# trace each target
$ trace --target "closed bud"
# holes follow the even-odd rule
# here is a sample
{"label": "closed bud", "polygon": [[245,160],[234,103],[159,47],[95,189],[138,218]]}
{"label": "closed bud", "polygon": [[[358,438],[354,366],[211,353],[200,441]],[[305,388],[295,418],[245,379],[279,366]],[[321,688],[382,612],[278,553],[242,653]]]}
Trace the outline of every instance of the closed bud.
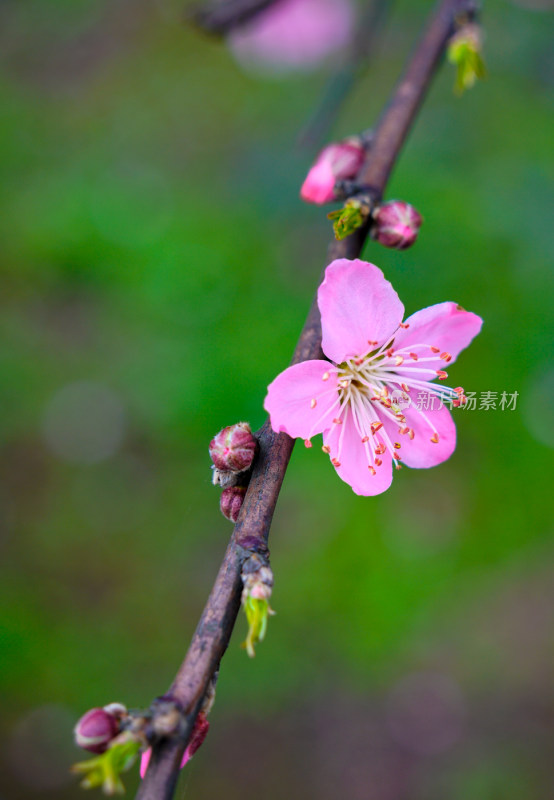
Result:
{"label": "closed bud", "polygon": [[318,155],[301,188],[300,195],[304,201],[317,204],[322,204],[336,200],[335,185],[337,181],[353,179],[357,174],[364,160],[365,152],[361,140],[357,138],[351,138],[337,143],[333,143],[324,148]]}
{"label": "closed bud", "polygon": [[211,440],[209,448],[210,456],[216,468],[221,471],[241,472],[247,470],[251,465],[254,457],[257,444],[249,424],[244,421],[224,428]]}
{"label": "closed bud", "polygon": [[393,201],[382,204],[373,212],[373,223],[371,234],[373,238],[386,247],[402,250],[408,248],[413,245],[417,238],[420,227],[423,221],[422,217],[414,207],[403,201]]}
{"label": "closed bud", "polygon": [[209,730],[210,724],[205,713],[201,711],[198,715],[193,729],[191,738],[187,748],[187,752],[189,760],[196,753],[203,743]]}
{"label": "closed bud", "polygon": [[105,708],[94,708],[85,713],[80,719],[74,729],[75,742],[80,747],[96,754],[105,752],[109,744],[119,734],[119,718],[121,714],[111,713],[112,707],[123,708],[117,704],[113,704]]}
{"label": "closed bud", "polygon": [[246,491],[246,487],[242,486],[232,486],[223,490],[220,499],[220,507],[221,511],[225,517],[234,523],[237,521],[243,502]]}

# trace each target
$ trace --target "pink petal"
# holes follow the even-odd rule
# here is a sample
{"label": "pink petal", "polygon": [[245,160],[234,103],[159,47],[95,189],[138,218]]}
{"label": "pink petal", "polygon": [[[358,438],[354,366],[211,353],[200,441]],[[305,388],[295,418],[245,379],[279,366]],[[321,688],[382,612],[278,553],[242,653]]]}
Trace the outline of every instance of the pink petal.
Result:
{"label": "pink petal", "polygon": [[340,464],[336,470],[341,479],[350,485],[356,494],[366,496],[371,496],[379,494],[387,490],[392,483],[392,459],[389,450],[379,457],[382,461],[382,465],[375,467],[376,475],[372,474],[367,454],[359,433],[352,420],[351,412],[347,410],[343,425],[335,425],[331,430],[324,433],[324,443],[330,447],[330,457],[339,459]]}
{"label": "pink petal", "polygon": [[273,431],[286,433],[292,437],[299,437],[307,439],[329,427],[332,422],[332,410],[334,405],[338,409],[338,396],[336,370],[329,362],[322,360],[310,360],[288,368],[283,372],[269,385],[264,407],[269,414]]}
{"label": "pink petal", "polygon": [[[151,748],[149,748],[141,754],[140,769],[140,777],[143,779],[146,773],[150,760],[152,752]],[[182,769],[190,759],[192,757],[189,752],[190,746],[185,749],[182,759],[180,767]]]}
{"label": "pink petal", "polygon": [[300,191],[301,198],[308,202],[319,204],[329,202],[335,198],[334,186],[337,180],[349,179],[354,178],[362,164],[365,156],[365,151],[359,139],[351,138],[337,143],[331,143],[321,151],[309,171]]}
{"label": "pink petal", "polygon": [[481,318],[474,313],[466,311],[453,302],[444,302],[420,310],[407,319],[406,324],[410,327],[400,329],[395,337],[394,350],[420,344],[425,344],[436,347],[450,355],[453,362],[462,350],[467,347],[475,336],[480,332],[483,322]]}
{"label": "pink petal", "polygon": [[[401,462],[412,468],[427,468],[436,466],[449,458],[452,454],[456,445],[456,428],[450,412],[445,406],[440,407],[440,400],[436,395],[412,390],[411,394],[414,399],[411,406],[401,409],[406,421],[402,424],[394,422],[388,418],[382,417],[388,434],[392,442],[401,443],[401,448],[397,451],[401,458]],[[414,435],[412,440],[407,433],[401,434],[399,428],[412,428]],[[417,398],[421,411],[417,411],[415,398]],[[438,436],[438,442],[432,441],[432,437],[436,438],[435,431]]]}
{"label": "pink petal", "polygon": [[334,188],[336,180],[333,170],[330,164],[326,162],[314,164],[310,169],[306,178],[301,188],[300,195],[304,201],[317,204],[323,204],[331,201],[335,198]]}
{"label": "pink petal", "polygon": [[149,748],[141,754],[140,769],[140,777],[143,779],[146,773],[150,760],[152,752],[151,748]]}
{"label": "pink petal", "polygon": [[373,264],[359,260],[337,259],[327,267],[324,280],[318,291],[318,301],[322,324],[322,348],[326,356],[339,365],[348,356],[361,356],[392,337],[403,317],[404,307],[390,283],[385,279],[381,270]]}

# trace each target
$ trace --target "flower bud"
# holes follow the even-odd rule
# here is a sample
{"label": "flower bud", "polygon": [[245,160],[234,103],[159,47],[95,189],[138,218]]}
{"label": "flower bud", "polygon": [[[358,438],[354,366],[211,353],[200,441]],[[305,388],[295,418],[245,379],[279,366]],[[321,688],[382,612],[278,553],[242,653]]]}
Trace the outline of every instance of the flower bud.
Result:
{"label": "flower bud", "polygon": [[211,440],[209,448],[210,456],[216,468],[221,471],[241,472],[246,470],[251,466],[255,453],[257,442],[253,435],[249,424],[244,421],[224,428]]}
{"label": "flower bud", "polygon": [[109,744],[119,732],[119,722],[117,716],[102,708],[93,708],[84,714],[80,719],[74,729],[75,741],[78,746],[91,752],[97,754],[104,753]]}
{"label": "flower bud", "polygon": [[376,209],[373,214],[373,224],[371,232],[372,237],[386,247],[402,250],[410,247],[416,241],[420,227],[423,221],[421,216],[414,207],[403,201],[392,201],[383,204]]}
{"label": "flower bud", "polygon": [[323,204],[336,199],[335,188],[336,181],[351,179],[356,176],[364,160],[365,152],[360,139],[356,138],[351,138],[337,143],[333,143],[324,148],[318,155],[301,188],[300,195],[304,201],[317,204]]}
{"label": "flower bud", "polygon": [[191,738],[186,750],[189,759],[193,757],[193,756],[202,745],[210,728],[210,724],[205,713],[201,711],[198,715],[193,729]]}
{"label": "flower bud", "polygon": [[[200,711],[196,719],[189,743],[184,752],[179,769],[183,769],[184,767],[197,751],[203,743],[210,728],[210,724],[204,712]],[[152,752],[151,748],[148,749],[142,753],[140,765],[140,777],[144,778],[149,764]]]}
{"label": "flower bud", "polygon": [[242,486],[232,486],[223,490],[220,499],[220,508],[223,515],[228,519],[234,523],[237,521],[243,502],[246,491],[246,487]]}

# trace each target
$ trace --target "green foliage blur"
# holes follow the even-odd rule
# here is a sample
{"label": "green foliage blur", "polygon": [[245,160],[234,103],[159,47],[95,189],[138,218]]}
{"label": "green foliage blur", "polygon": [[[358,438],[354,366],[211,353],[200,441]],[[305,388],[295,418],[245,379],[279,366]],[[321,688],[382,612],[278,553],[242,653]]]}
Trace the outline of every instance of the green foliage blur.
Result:
{"label": "green foliage blur", "polygon": [[[116,700],[138,708],[166,690],[183,655],[222,557],[232,527],[218,512],[218,490],[211,486],[207,442],[221,427],[243,418],[260,427],[266,385],[287,365],[324,264],[330,229],[325,210],[300,204],[298,189],[315,152],[296,147],[298,134],[319,101],[331,69],[276,80],[242,73],[226,47],[185,25],[179,1],[5,0],[0,7],[2,52],[0,149],[1,199],[0,499],[1,799],[84,797],[68,767],[84,755],[72,745],[71,726],[87,708]],[[553,612],[551,455],[554,447],[549,182],[552,178],[552,119],[547,100],[554,76],[546,3],[490,0],[484,14],[488,78],[459,99],[453,95],[454,69],[446,65],[437,78],[393,177],[388,196],[412,202],[426,219],[418,243],[403,254],[368,243],[365,256],[385,270],[409,312],[450,299],[485,318],[483,332],[448,373],[469,392],[519,392],[516,410],[468,410],[455,413],[459,442],[452,460],[431,471],[399,471],[389,492],[375,499],[356,497],[317,448],[296,447],[277,509],[270,542],[276,582],[267,636],[252,661],[239,646],[247,630],[242,614],[224,661],[208,740],[184,772],[177,797],[349,800],[544,800],[554,797],[551,768]],[[410,51],[430,3],[408,0],[397,3],[371,68],[351,92],[330,136],[348,135],[373,125]],[[125,776],[131,797],[139,776]]]}

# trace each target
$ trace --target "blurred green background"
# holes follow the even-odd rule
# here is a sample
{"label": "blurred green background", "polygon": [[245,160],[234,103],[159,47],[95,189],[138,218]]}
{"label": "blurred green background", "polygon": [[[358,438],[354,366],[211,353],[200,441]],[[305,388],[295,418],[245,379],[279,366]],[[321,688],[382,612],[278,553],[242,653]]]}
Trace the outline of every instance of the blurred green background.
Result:
{"label": "blurred green background", "polygon": [[[0,132],[2,278],[0,374],[0,560],[2,736],[0,798],[83,798],[67,767],[83,755],[72,744],[71,727],[87,708],[115,700],[142,707],[168,687],[194,629],[231,532],[211,483],[207,444],[216,430],[241,418],[261,426],[266,385],[287,365],[324,263],[330,227],[321,209],[301,205],[297,191],[314,153],[296,147],[297,135],[321,97],[330,66],[313,75],[264,80],[242,73],[225,46],[183,25],[183,4],[174,0],[32,0],[0,4],[2,122]],[[549,187],[552,176],[552,116],[547,100],[554,80],[547,4],[492,0],[485,5],[489,79],[461,98],[454,97],[452,68],[441,70],[387,193],[411,201],[426,218],[416,247],[402,254],[369,243],[364,254],[383,268],[410,312],[451,299],[485,318],[482,334],[451,370],[452,383],[473,391],[520,392],[516,409],[457,412],[459,445],[450,462],[430,471],[401,470],[386,495],[357,498],[317,449],[296,448],[277,509],[270,542],[276,580],[269,634],[252,662],[239,647],[246,630],[242,616],[223,662],[209,738],[183,776],[177,797],[355,800],[551,800],[554,707],[551,449],[554,445]],[[373,124],[404,63],[430,3],[405,0],[396,6],[372,67],[349,97],[331,135],[347,135]],[[131,797],[138,780],[134,770],[127,779]]]}

